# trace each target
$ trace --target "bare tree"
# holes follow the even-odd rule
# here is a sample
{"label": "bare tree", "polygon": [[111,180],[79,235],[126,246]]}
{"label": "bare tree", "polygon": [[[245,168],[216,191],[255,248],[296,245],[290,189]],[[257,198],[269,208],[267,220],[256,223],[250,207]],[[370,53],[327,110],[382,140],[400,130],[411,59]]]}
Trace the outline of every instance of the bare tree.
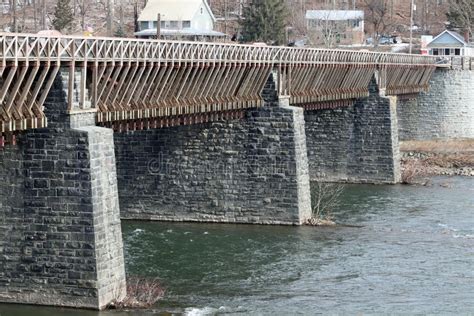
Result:
{"label": "bare tree", "polygon": [[219,18],[220,21],[222,21],[221,27],[221,31],[227,34],[237,32],[239,27],[242,16],[244,0],[215,0],[211,2],[213,12],[215,16]]}
{"label": "bare tree", "polygon": [[294,8],[291,10],[289,10],[287,20],[288,18],[288,23],[293,34],[297,36],[306,35],[307,33],[307,23],[305,18],[306,10],[306,2],[302,0],[286,0],[286,8]]}
{"label": "bare tree", "polygon": [[332,220],[332,213],[335,209],[339,207],[341,202],[341,196],[343,193],[345,188],[344,184],[332,183],[317,182],[312,184],[311,200],[312,206],[312,217],[306,222],[310,225],[318,226],[323,225],[336,225]]}
{"label": "bare tree", "polygon": [[450,0],[450,8],[447,16],[450,23],[450,28],[459,30],[463,32],[467,35],[468,39],[472,38],[474,29],[474,0]]}
{"label": "bare tree", "polygon": [[[336,18],[335,14],[340,14],[339,12],[335,12],[331,10],[321,12],[326,12],[315,19],[308,21],[308,36],[311,43],[316,46],[320,46],[321,40],[325,48],[331,48],[338,44],[339,39],[342,34],[346,32],[347,22],[345,19],[339,20]],[[343,18],[348,16],[344,14]]]}
{"label": "bare tree", "polygon": [[374,46],[378,46],[379,41],[381,36],[392,30],[394,25],[393,20],[390,16],[389,11],[390,6],[388,0],[364,0],[365,6],[367,13],[366,17],[366,21],[371,27]]}
{"label": "bare tree", "polygon": [[90,4],[88,1],[89,0],[78,0],[80,1],[76,2],[76,6],[79,12],[78,13],[81,19],[81,24],[80,22],[81,30],[85,31],[84,30],[86,29],[86,25],[85,22],[88,9]]}

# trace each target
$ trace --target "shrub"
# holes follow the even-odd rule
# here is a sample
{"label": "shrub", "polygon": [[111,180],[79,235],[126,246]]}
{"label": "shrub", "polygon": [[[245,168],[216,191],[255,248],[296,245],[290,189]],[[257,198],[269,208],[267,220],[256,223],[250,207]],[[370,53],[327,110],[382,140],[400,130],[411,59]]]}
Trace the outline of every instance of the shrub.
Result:
{"label": "shrub", "polygon": [[[114,301],[107,307],[110,309],[143,308],[148,308],[154,305],[158,300],[162,298],[165,292],[158,279],[153,279],[137,277],[132,277],[127,279],[127,294],[124,299]],[[120,295],[116,296],[120,298]]]}
{"label": "shrub", "polygon": [[312,217],[308,220],[306,224],[316,226],[328,226],[336,225],[332,218],[332,211],[337,208],[340,204],[340,199],[341,195],[344,191],[345,187],[343,184],[331,183],[315,182],[312,186],[312,192],[311,196],[312,204]]}

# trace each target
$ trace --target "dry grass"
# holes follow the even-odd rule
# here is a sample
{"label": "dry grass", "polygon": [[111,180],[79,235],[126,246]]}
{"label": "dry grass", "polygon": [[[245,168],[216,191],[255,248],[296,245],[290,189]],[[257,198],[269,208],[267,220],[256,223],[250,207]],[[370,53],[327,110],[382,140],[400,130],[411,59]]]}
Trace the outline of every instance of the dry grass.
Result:
{"label": "dry grass", "polygon": [[110,309],[129,309],[149,308],[155,304],[158,300],[162,298],[165,292],[158,279],[152,279],[135,277],[127,278],[127,294],[125,298],[121,300],[117,300],[111,303],[108,307]]}
{"label": "dry grass", "polygon": [[441,140],[423,141],[400,141],[400,150],[403,152],[415,152],[438,153],[474,153],[474,139],[459,139],[457,140],[453,140],[445,141]]}
{"label": "dry grass", "polygon": [[471,175],[469,169],[474,167],[474,139],[458,139],[456,140],[407,141],[400,142],[400,148],[401,152],[409,153],[408,157],[402,158],[401,162],[402,172],[402,183],[418,184],[427,182],[426,178],[435,175]]}
{"label": "dry grass", "polygon": [[409,159],[407,160],[402,160],[402,165],[401,182],[405,184],[412,184],[419,183],[423,179],[430,174],[427,168],[420,160]]}
{"label": "dry grass", "polygon": [[450,155],[436,155],[423,159],[424,163],[432,166],[436,166],[444,168],[457,168],[470,167],[474,167],[474,154],[452,154]]}
{"label": "dry grass", "polygon": [[401,162],[402,164],[402,183],[409,184],[424,184],[427,182],[426,178],[434,175],[449,174],[453,174],[456,170],[464,168],[470,168],[474,167],[474,154],[431,154],[421,158],[403,158]]}
{"label": "dry grass", "polygon": [[336,224],[332,219],[322,218],[324,219],[318,218],[313,217],[309,219],[308,219],[305,224],[311,226],[336,226]]}

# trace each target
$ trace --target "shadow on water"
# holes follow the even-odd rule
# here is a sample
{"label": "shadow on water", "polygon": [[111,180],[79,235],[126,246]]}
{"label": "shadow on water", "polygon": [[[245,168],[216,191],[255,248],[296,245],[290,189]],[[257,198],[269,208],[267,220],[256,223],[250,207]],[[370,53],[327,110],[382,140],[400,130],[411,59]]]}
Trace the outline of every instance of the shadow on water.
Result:
{"label": "shadow on water", "polygon": [[[183,312],[189,314],[251,314],[378,313],[465,313],[474,311],[474,199],[474,179],[462,178],[438,178],[431,187],[350,185],[346,188],[340,208],[334,214],[336,222],[363,227],[294,227],[212,224],[123,222],[126,265],[128,274],[154,277],[159,276],[167,290],[166,296],[155,310],[130,313],[111,311],[99,315],[149,315],[167,311]],[[5,305],[0,305],[0,315],[60,315],[97,316],[97,312]],[[449,188],[438,185],[450,180]]]}

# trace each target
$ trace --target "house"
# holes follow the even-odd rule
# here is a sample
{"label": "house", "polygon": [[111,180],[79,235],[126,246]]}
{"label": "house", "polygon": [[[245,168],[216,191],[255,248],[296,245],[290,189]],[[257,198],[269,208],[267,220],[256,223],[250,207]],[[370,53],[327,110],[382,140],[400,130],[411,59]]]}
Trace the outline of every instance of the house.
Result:
{"label": "house", "polygon": [[192,40],[213,39],[225,37],[225,34],[213,30],[214,24],[216,20],[206,0],[149,0],[138,18],[139,26],[139,31],[135,33],[135,36],[143,38],[156,38],[157,34],[157,27],[158,15],[160,18],[160,38],[173,39],[188,39]]}
{"label": "house", "polygon": [[308,35],[313,44],[318,45],[323,45],[329,47],[337,44],[346,45],[359,45],[364,43],[364,11],[358,10],[306,10],[306,18]]}
{"label": "house", "polygon": [[459,34],[453,31],[445,30],[437,36],[430,42],[427,44],[427,48],[430,55],[441,56],[474,56],[474,43],[467,43],[463,37]]}

